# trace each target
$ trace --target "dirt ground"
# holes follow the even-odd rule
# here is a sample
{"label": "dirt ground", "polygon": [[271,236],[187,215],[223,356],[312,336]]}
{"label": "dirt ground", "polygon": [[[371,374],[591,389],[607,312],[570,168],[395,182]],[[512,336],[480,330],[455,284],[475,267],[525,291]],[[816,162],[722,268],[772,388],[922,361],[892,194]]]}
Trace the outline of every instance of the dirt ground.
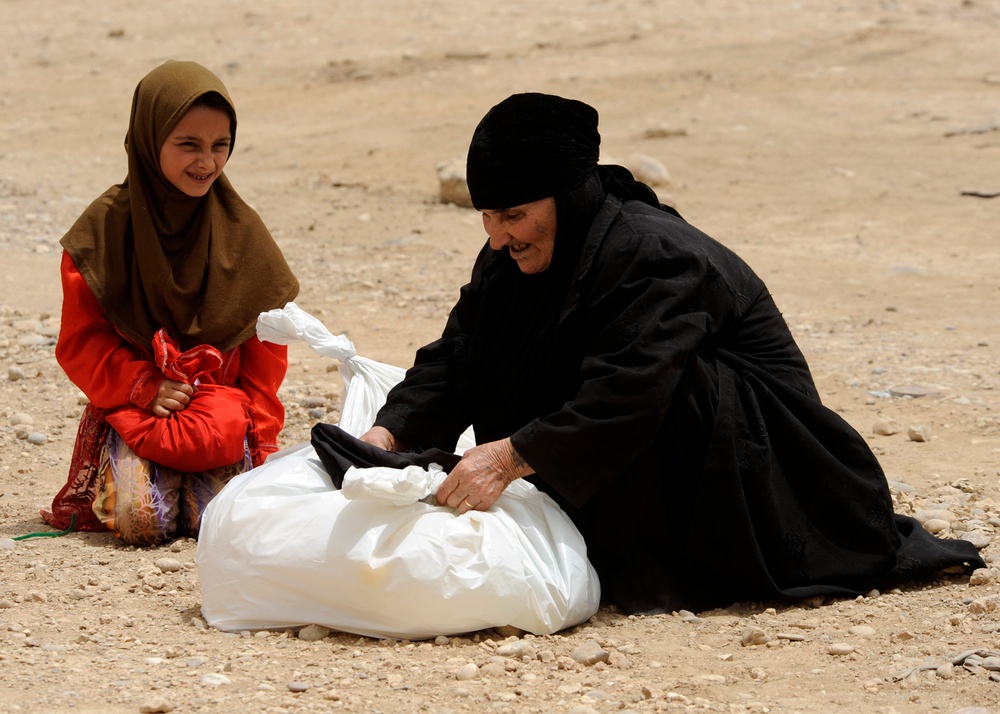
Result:
{"label": "dirt ground", "polygon": [[[325,3],[291,0],[148,3],[0,0],[0,682],[0,712],[703,712],[999,713],[1000,580],[992,537],[1000,528],[1000,228],[1000,3],[995,0],[803,0],[785,3],[508,0],[373,0]],[[36,514],[64,482],[82,399],[52,357],[60,314],[59,238],[89,201],[125,175],[124,137],[133,87],[147,71],[168,58],[199,60],[226,80],[240,115],[238,142],[226,174],[267,221],[303,286],[297,303],[352,339],[363,356],[407,367],[416,348],[436,337],[485,237],[475,211],[439,201],[436,164],[463,157],[474,126],[488,108],[514,91],[544,91],[583,99],[600,109],[604,156],[622,162],[639,153],[666,166],[671,180],[656,187],[689,221],[741,253],[767,281],[810,362],[825,400],[869,439],[896,488],[897,511],[935,518],[941,536],[974,538],[993,567],[849,600],[744,604],[704,613],[629,618],[607,609],[580,627],[547,638],[488,631],[429,642],[382,641],[335,633],[311,642],[293,632],[225,634],[204,626],[192,540],[149,550],[122,547],[106,534],[7,540],[45,528]],[[282,397],[289,412],[283,444],[303,442],[316,418],[335,423],[342,387],[336,370],[302,346],[294,347]],[[604,651],[596,664],[581,664],[572,655],[591,642]]]}

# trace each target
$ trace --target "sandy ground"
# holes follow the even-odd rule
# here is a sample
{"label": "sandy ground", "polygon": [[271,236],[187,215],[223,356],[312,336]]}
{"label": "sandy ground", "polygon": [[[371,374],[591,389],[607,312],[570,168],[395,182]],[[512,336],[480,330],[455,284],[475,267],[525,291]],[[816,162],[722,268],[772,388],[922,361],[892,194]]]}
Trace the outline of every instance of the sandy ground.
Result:
{"label": "sandy ground", "polygon": [[[752,3],[735,0],[605,2],[399,0],[329,3],[288,0],[150,3],[0,0],[0,539],[44,529],[37,515],[65,479],[81,401],[52,358],[60,307],[58,239],[88,202],[125,174],[124,136],[133,86],[150,68],[169,58],[200,60],[226,80],[240,113],[239,140],[226,173],[268,222],[304,287],[297,303],[352,339],[364,356],[406,367],[415,348],[437,336],[484,236],[474,211],[439,202],[436,163],[462,157],[476,122],[488,108],[514,91],[538,90],[582,98],[600,109],[605,156],[622,161],[639,152],[664,164],[672,180],[658,188],[688,220],[740,252],[768,282],[814,369],[824,399],[868,437],[897,489],[899,511],[947,510],[941,536],[976,538],[992,563],[1000,521],[999,229],[1000,191],[1000,2],[944,0]],[[380,641],[335,633],[312,643],[289,633],[225,634],[203,626],[192,540],[148,551],[122,547],[105,535],[0,541],[0,711],[5,712],[613,712],[1000,712],[1000,677],[987,657],[1000,654],[1000,574],[994,568],[852,600],[799,603],[748,603],[713,612],[633,618],[605,609],[592,622],[556,636],[506,641],[510,633],[487,631],[435,642]],[[297,347],[281,394],[289,410],[285,445],[305,440],[318,408],[334,423],[342,388],[333,366]],[[573,650],[592,641],[605,650],[605,662],[579,664]],[[473,680],[456,677],[468,662],[479,667]],[[182,564],[176,571],[155,566],[164,557]],[[876,435],[878,423],[899,431]]]}

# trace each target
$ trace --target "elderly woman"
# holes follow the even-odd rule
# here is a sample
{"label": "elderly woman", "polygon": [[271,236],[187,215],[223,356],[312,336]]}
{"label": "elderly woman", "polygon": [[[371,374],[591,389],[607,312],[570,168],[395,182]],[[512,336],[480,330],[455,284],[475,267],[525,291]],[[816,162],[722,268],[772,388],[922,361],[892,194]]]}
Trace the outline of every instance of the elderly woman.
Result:
{"label": "elderly woman", "polygon": [[862,437],[820,401],[809,368],[764,283],[738,255],[690,225],[621,167],[599,165],[598,112],[583,102],[542,94],[516,94],[492,108],[476,128],[467,157],[468,189],[489,235],[440,339],[424,347],[361,441],[392,451],[454,449],[458,437],[471,423],[478,442],[455,466],[437,494],[438,501],[461,511],[488,509],[511,481],[525,476],[556,499],[582,531],[606,597],[627,612],[648,612],[726,604],[736,600],[832,594],[853,595],[957,564],[984,565],[971,543],[935,539],[912,519],[894,514],[886,477]]}

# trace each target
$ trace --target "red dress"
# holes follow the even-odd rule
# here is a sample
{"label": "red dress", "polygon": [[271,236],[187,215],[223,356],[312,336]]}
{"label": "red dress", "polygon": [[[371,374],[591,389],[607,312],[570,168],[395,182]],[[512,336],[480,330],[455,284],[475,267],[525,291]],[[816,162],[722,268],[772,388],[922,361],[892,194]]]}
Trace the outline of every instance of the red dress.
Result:
{"label": "red dress", "polygon": [[[54,499],[51,512],[42,512],[43,518],[52,526],[62,529],[68,527],[75,513],[77,530],[105,530],[91,509],[96,494],[98,463],[109,426],[105,418],[109,412],[122,407],[150,408],[164,375],[154,362],[152,346],[139,346],[124,338],[107,319],[98,301],[68,254],[64,252],[61,267],[63,302],[60,333],[56,348],[56,358],[72,382],[78,386],[90,400],[82,417],[71,461],[68,481]],[[246,437],[253,466],[257,466],[271,453],[278,449],[278,436],[284,423],[284,408],[276,393],[287,371],[287,347],[263,342],[253,337],[222,356],[222,363],[218,368],[200,376],[199,384],[220,385],[240,390],[249,402],[249,427]]]}

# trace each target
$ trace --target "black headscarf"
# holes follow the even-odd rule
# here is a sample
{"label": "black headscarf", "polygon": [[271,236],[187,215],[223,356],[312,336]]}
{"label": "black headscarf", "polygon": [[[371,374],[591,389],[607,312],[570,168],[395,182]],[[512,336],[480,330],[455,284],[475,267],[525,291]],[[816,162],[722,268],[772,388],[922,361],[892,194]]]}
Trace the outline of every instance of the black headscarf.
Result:
{"label": "black headscarf", "polygon": [[659,207],[658,198],[651,188],[635,180],[626,168],[614,165],[598,166],[601,138],[598,131],[598,111],[584,102],[541,93],[522,93],[512,95],[489,110],[477,126],[470,144],[467,160],[467,181],[474,207],[481,211],[508,208],[554,196],[557,204],[557,244],[553,267],[558,268],[573,262],[591,224],[607,194],[612,193],[623,201],[638,200]]}
{"label": "black headscarf", "polygon": [[479,123],[472,138],[467,159],[467,180],[473,204],[477,209],[504,209],[558,195],[581,185],[597,166],[600,143],[597,110],[583,102],[540,93],[514,94],[492,108]]}

